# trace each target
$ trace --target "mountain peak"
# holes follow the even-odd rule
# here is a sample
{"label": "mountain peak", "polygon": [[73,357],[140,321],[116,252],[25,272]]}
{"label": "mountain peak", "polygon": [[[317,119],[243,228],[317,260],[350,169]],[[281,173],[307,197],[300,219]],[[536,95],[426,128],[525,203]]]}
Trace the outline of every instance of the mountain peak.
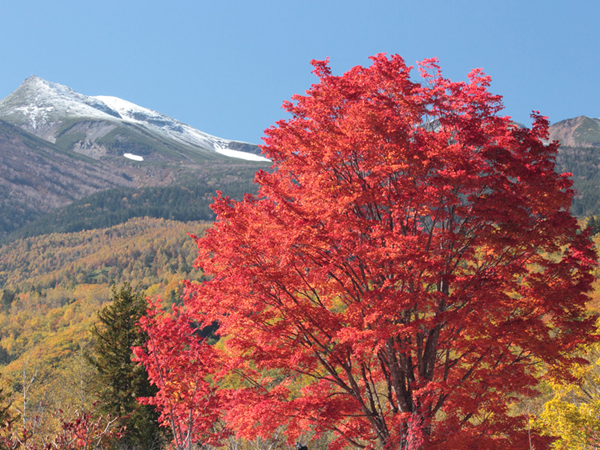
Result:
{"label": "mountain peak", "polygon": [[[174,147],[184,147],[184,152],[211,157],[216,153],[229,157],[258,161],[269,161],[258,155],[257,147],[250,144],[232,141],[212,136],[158,112],[115,97],[103,96],[88,96],[81,94],[66,86],[48,81],[33,74],[25,80],[20,87],[0,102],[0,119],[21,128],[53,143],[65,143],[71,149],[96,158],[108,154],[107,141],[113,148],[110,152],[114,153],[118,151],[121,155],[129,154],[134,147],[146,155],[157,152],[157,146],[167,148]],[[168,155],[157,157],[180,158],[171,151],[167,151]],[[138,143],[133,145],[132,138]],[[81,124],[74,128],[75,123]],[[132,133],[138,137],[133,138]]]}
{"label": "mountain peak", "polygon": [[549,135],[550,140],[559,140],[563,146],[572,147],[596,147],[600,146],[600,119],[596,119],[585,116],[578,116],[578,117],[562,120],[550,126]]}
{"label": "mountain peak", "polygon": [[21,87],[30,85],[34,85],[40,83],[44,83],[46,84],[51,83],[46,80],[36,75],[32,75],[25,79],[21,85]]}
{"label": "mountain peak", "polygon": [[25,92],[31,95],[36,95],[38,99],[41,97],[57,96],[62,97],[77,97],[82,95],[76,93],[74,90],[64,85],[48,81],[36,75],[32,75],[24,80],[21,86],[12,94]]}
{"label": "mountain peak", "polygon": [[23,83],[24,84],[37,82],[44,81],[46,81],[40,77],[36,75],[31,75],[31,76],[25,79]]}
{"label": "mountain peak", "polygon": [[24,80],[20,87],[0,102],[0,118],[10,123],[16,124],[26,130],[45,138],[46,137],[35,132],[39,129],[45,129],[66,119],[83,117],[103,119],[120,118],[119,114],[108,107],[98,100],[78,93],[66,86],[48,81],[40,77],[33,75]]}

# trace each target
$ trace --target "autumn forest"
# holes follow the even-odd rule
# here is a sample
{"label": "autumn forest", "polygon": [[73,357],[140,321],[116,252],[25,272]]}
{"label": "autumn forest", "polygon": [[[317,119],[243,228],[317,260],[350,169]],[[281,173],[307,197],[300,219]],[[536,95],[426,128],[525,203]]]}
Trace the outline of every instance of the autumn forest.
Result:
{"label": "autumn forest", "polygon": [[376,55],[368,67],[357,66],[339,77],[332,74],[327,61],[312,61],[318,83],[283,105],[289,117],[265,131],[263,153],[273,164],[258,170],[251,185],[248,167],[232,172],[228,183],[211,180],[185,186],[113,189],[99,192],[6,235],[0,253],[0,449],[208,449],[247,450],[360,448],[413,450],[600,449],[600,350],[597,325],[600,303],[597,262],[600,249],[600,221],[590,211],[589,197],[577,199],[571,177],[562,173],[564,163],[580,157],[574,150],[560,155],[559,142],[548,140],[548,118],[534,111],[529,129],[502,115],[502,98],[487,91],[491,79],[480,70],[471,71],[468,83],[446,79],[434,58],[412,70],[400,56]]}

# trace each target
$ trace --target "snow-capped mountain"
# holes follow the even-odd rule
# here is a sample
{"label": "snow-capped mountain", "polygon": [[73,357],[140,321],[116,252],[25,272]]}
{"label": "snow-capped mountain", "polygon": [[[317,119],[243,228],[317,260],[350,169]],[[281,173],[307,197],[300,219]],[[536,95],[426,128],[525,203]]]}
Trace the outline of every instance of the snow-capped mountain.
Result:
{"label": "snow-capped mountain", "polygon": [[[45,220],[43,215],[61,210],[74,202],[111,190],[131,189],[135,190],[156,189],[140,214],[151,215],[169,208],[169,195],[162,196],[159,190],[188,189],[204,192],[222,191],[227,195],[240,197],[245,192],[251,192],[254,173],[260,169],[268,169],[271,163],[260,155],[260,150],[256,145],[219,138],[202,132],[160,113],[114,97],[82,95],[65,86],[33,76],[29,78],[15,91],[0,102],[0,238],[35,220]],[[213,199],[209,193],[196,200],[201,206],[189,204],[191,211],[201,211],[203,215],[186,220],[211,219],[208,205]],[[89,220],[83,207],[82,220]]]}
{"label": "snow-capped mountain", "polygon": [[83,118],[112,119],[121,120],[119,114],[109,108],[99,100],[80,94],[65,86],[47,81],[35,76],[31,76],[25,80],[19,88],[0,102],[0,116],[7,122],[18,124],[33,131],[45,129],[66,118]]}
{"label": "snow-capped mountain", "polygon": [[231,157],[254,161],[267,161],[267,159],[259,155],[254,154],[233,149],[232,141],[215,137],[205,133],[156,111],[141,107],[132,103],[116,97],[104,96],[95,96],[94,98],[110,108],[111,112],[116,112],[124,122],[135,123],[145,127],[152,131],[185,144],[196,146],[202,148],[211,148],[216,152]]}
{"label": "snow-capped mountain", "polygon": [[137,161],[183,159],[196,160],[218,155],[252,161],[266,161],[255,145],[215,137],[158,112],[115,97],[105,96],[87,96],[76,92],[65,86],[32,75],[19,88],[0,102],[0,119],[19,127],[59,146],[97,159],[108,156],[129,158]]}

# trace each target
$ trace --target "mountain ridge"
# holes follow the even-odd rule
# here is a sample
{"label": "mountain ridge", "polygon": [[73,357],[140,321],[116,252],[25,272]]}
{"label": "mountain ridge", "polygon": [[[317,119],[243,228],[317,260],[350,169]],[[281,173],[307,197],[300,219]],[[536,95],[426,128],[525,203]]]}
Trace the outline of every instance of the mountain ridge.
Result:
{"label": "mountain ridge", "polygon": [[600,119],[587,117],[582,115],[574,118],[566,119],[562,120],[551,125],[549,131],[549,140],[558,140],[562,146],[569,147],[596,147],[600,146]]}
{"label": "mountain ridge", "polygon": [[83,95],[63,85],[32,76],[26,79],[20,87],[0,102],[0,238],[39,218],[43,215],[97,192],[118,188],[140,188],[192,185],[223,187],[222,179],[231,191],[239,191],[236,185],[247,187],[252,183],[254,171],[269,168],[270,162],[258,154],[261,150],[255,145],[216,137],[200,131],[158,112],[115,97]]}
{"label": "mountain ridge", "polygon": [[[16,90],[0,101],[0,118],[52,143],[57,143],[59,137],[65,134],[74,134],[68,130],[71,121],[85,121],[96,124],[85,137],[81,136],[82,126],[78,130],[80,134],[71,140],[72,149],[84,153],[83,149],[88,148],[93,144],[106,149],[102,144],[101,139],[118,127],[128,127],[139,132],[153,135],[156,140],[171,140],[182,146],[208,156],[211,152],[229,157],[257,161],[267,161],[259,153],[257,146],[239,141],[234,141],[210,135],[154,110],[139,106],[126,100],[110,96],[89,96],[81,94],[66,86],[45,80],[34,75],[26,79]],[[96,158],[107,155],[110,151],[96,152],[90,155]],[[100,128],[97,123],[105,123]]]}
{"label": "mountain ridge", "polygon": [[[128,189],[126,197],[132,195],[135,189],[193,186],[192,191],[205,193],[211,188],[237,193],[250,190],[254,171],[268,168],[271,162],[259,155],[259,146],[212,136],[159,112],[116,97],[100,95],[92,96],[81,94],[66,86],[31,75],[12,93],[0,102],[0,237],[35,221],[35,229],[45,229],[43,216],[100,192],[115,189]],[[562,146],[557,157],[557,171],[573,173],[574,187],[578,192],[572,210],[579,216],[600,213],[600,196],[595,193],[600,185],[600,134],[600,119],[579,116],[550,125],[549,140],[561,140]],[[128,214],[140,214],[144,211],[160,211],[160,217],[170,217],[161,204],[153,205],[151,200],[162,196],[152,194],[149,204],[129,209]],[[96,208],[94,218],[81,221],[88,224],[102,223],[101,214],[108,214],[106,209]],[[56,217],[71,217],[74,211],[84,214],[86,210],[72,209],[47,218],[56,224]],[[203,199],[201,204],[189,206],[192,211],[205,211],[209,199]],[[207,212],[200,216],[191,216],[188,220],[209,219]]]}

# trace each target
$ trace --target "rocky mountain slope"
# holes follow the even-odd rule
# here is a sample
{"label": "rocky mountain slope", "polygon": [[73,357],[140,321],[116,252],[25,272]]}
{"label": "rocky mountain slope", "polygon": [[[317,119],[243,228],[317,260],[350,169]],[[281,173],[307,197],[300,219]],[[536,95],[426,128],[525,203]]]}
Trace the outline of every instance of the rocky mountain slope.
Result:
{"label": "rocky mountain slope", "polygon": [[255,145],[220,138],[204,133],[165,115],[118,98],[105,96],[93,97],[80,94],[65,86],[33,76],[29,78],[15,91],[0,102],[0,236],[19,228],[43,214],[100,191],[115,188],[140,188],[220,182],[250,184],[254,171],[270,167],[269,161],[259,155],[260,149]]}
{"label": "rocky mountain slope", "polygon": [[595,119],[584,116],[580,116],[575,118],[563,120],[550,126],[550,139],[560,141],[562,146],[569,147],[600,147],[600,119]]}
{"label": "rocky mountain slope", "polygon": [[549,140],[558,140],[561,144],[557,160],[557,170],[561,172],[569,172],[573,174],[574,187],[576,193],[571,210],[576,216],[585,217],[592,215],[600,215],[600,120],[583,116],[564,120],[550,126]]}
{"label": "rocky mountain slope", "polygon": [[257,161],[264,161],[255,145],[223,139],[207,134],[160,113],[115,97],[103,96],[88,96],[80,94],[65,86],[33,76],[24,81],[18,89],[0,102],[0,118],[63,148],[87,155],[97,159],[111,155],[121,158],[129,151],[133,160],[140,160],[136,156],[141,156],[145,160],[169,160],[175,158],[194,161],[221,156]]}

